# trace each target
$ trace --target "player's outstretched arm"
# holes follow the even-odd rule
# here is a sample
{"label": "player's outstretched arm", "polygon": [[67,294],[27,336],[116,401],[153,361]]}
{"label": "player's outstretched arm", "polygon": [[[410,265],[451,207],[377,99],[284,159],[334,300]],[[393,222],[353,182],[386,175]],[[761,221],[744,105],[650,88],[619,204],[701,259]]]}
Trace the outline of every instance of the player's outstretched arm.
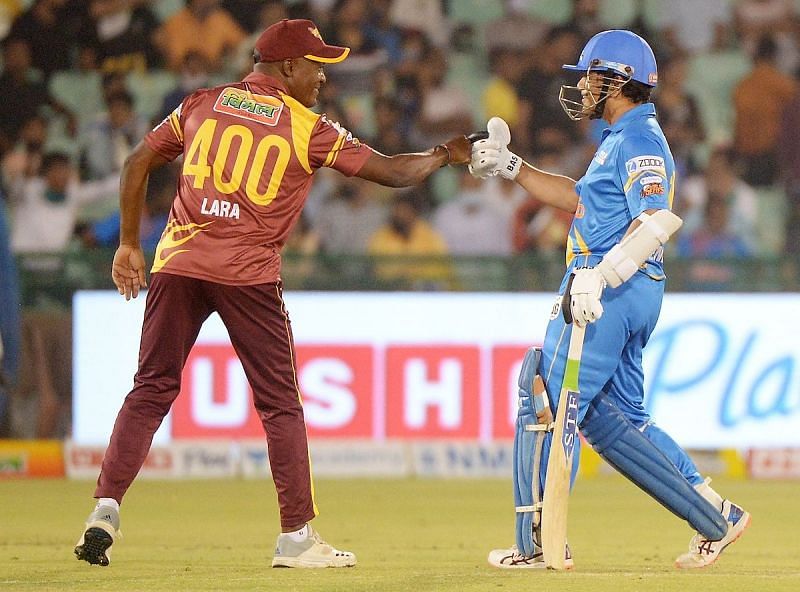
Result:
{"label": "player's outstretched arm", "polygon": [[524,188],[531,196],[545,204],[573,213],[577,210],[578,196],[575,190],[576,181],[568,177],[547,172],[533,167],[508,149],[511,137],[507,123],[499,117],[492,117],[487,124],[488,138],[478,140],[473,144],[469,170],[475,177],[483,178],[496,175],[515,181]]}
{"label": "player's outstretched arm", "polygon": [[147,146],[144,142],[140,142],[126,159],[120,176],[120,245],[115,254],[112,266],[112,278],[120,294],[127,299],[138,297],[139,289],[146,286],[145,262],[140,243],[139,235],[141,215],[145,199],[147,183],[150,171],[165,164],[169,161]]}
{"label": "player's outstretched arm", "polygon": [[416,185],[424,181],[427,177],[440,168],[447,165],[465,165],[470,162],[471,152],[471,140],[466,136],[459,136],[424,152],[418,153],[408,153],[388,156],[375,151],[355,176],[390,187],[403,187]]}

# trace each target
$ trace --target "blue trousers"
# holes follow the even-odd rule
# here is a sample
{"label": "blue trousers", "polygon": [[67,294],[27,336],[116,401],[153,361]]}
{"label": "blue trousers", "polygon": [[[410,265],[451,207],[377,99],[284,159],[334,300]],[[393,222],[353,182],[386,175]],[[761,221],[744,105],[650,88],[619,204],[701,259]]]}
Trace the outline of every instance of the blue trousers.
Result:
{"label": "blue trousers", "polygon": [[[644,407],[642,352],[657,322],[664,293],[664,281],[656,281],[642,273],[636,273],[632,278],[617,288],[606,287],[602,296],[604,312],[600,319],[586,328],[579,375],[579,394],[578,425],[582,423],[589,404],[595,397],[606,397],[668,457],[692,485],[701,483],[702,479],[695,465],[686,453],[669,435],[654,424]],[[559,312],[548,324],[539,371],[545,382],[553,413],[557,409],[572,327],[564,322],[563,315]],[[573,484],[577,471],[580,449],[576,443],[572,476]],[[543,459],[547,459],[551,438],[547,437]],[[543,484],[547,464],[543,461],[540,475]]]}

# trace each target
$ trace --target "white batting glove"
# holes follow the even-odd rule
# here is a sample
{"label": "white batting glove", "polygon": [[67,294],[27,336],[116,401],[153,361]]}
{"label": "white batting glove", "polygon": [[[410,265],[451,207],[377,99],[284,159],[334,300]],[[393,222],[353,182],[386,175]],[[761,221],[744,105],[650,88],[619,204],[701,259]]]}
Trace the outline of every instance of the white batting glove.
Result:
{"label": "white batting glove", "polygon": [[580,268],[575,270],[570,291],[570,308],[574,324],[582,327],[597,320],[603,315],[603,307],[600,300],[604,289],[606,285],[606,281],[598,268]]}
{"label": "white batting glove", "polygon": [[479,140],[473,143],[471,159],[469,166],[470,173],[474,176],[483,179],[498,174],[507,179],[514,180],[517,176],[522,164],[522,159],[507,148],[512,136],[507,123],[502,118],[492,117],[487,124],[488,138],[484,140]]}

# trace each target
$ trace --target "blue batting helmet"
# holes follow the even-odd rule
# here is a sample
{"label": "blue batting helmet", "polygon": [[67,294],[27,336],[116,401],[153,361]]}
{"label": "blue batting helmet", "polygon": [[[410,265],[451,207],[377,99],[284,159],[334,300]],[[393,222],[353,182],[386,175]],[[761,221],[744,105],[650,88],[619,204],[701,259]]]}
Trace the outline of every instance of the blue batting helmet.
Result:
{"label": "blue batting helmet", "polygon": [[586,44],[580,56],[578,63],[574,65],[563,65],[564,69],[586,73],[591,70],[609,70],[651,87],[655,87],[658,80],[656,60],[651,48],[645,40],[631,31],[623,30],[607,30],[594,35]]}

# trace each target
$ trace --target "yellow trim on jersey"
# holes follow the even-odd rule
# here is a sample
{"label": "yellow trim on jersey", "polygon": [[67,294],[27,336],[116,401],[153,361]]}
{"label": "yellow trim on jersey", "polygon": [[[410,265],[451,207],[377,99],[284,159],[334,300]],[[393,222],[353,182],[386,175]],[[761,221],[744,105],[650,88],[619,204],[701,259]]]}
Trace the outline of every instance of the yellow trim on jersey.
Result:
{"label": "yellow trim on jersey", "polygon": [[579,249],[579,255],[584,255],[586,256],[591,255],[591,251],[589,249],[587,244],[582,236],[578,230],[576,226],[574,229],[575,238],[577,242]]}
{"label": "yellow trim on jersey", "polygon": [[[589,249],[587,244],[575,226],[572,229],[574,232],[575,237],[574,242],[570,232],[568,235],[567,245],[566,262],[568,266],[576,256],[587,256],[591,255],[591,251]],[[575,254],[574,250],[575,242],[578,245],[579,252]]]}
{"label": "yellow trim on jersey", "polygon": [[302,167],[310,174],[313,172],[309,163],[309,147],[312,131],[320,116],[309,109],[293,98],[288,95],[281,93],[281,98],[290,110],[291,116],[292,139],[294,147],[295,153]]}
{"label": "yellow trim on jersey", "polygon": [[675,185],[676,173],[674,169],[670,179],[670,187],[668,197],[668,206],[670,210],[672,209],[675,190]]}
{"label": "yellow trim on jersey", "polygon": [[325,162],[324,160],[323,166],[327,167],[331,167],[335,162],[337,158],[343,144],[345,140],[345,133],[340,133],[336,141],[327,156]]}
{"label": "yellow trim on jersey", "polygon": [[629,177],[627,182],[625,183],[624,190],[627,194],[627,192],[633,184],[637,180],[644,175],[648,174],[651,175],[659,175],[662,177],[666,178],[666,170],[661,167],[654,167],[641,170],[634,174]]}
{"label": "yellow trim on jersey", "polygon": [[[156,248],[153,265],[151,269],[151,273],[155,273],[161,270],[172,258],[181,253],[190,251],[192,249],[179,249],[170,253],[165,257],[162,256],[164,249],[169,249],[184,245],[198,234],[205,231],[205,227],[214,223],[212,221],[201,224],[191,223],[184,225],[179,225],[175,219],[169,221]],[[183,233],[188,233],[180,238],[176,238]]]}
{"label": "yellow trim on jersey", "polygon": [[183,142],[184,138],[183,133],[180,126],[180,121],[176,111],[173,111],[168,118],[172,129],[178,139]]}
{"label": "yellow trim on jersey", "polygon": [[[281,303],[281,307],[284,314],[284,323],[287,336],[287,344],[289,344],[289,353],[293,382],[296,392],[298,400],[302,406],[303,404],[302,397],[297,379],[297,373],[292,345],[293,342],[291,332],[288,323],[288,315],[285,313],[284,304],[280,288],[277,285],[275,288],[278,299]],[[309,462],[309,474],[311,498],[313,511],[316,517],[319,513],[315,498],[315,491],[313,477],[313,473],[311,469],[311,461],[310,450],[307,451]]]}

